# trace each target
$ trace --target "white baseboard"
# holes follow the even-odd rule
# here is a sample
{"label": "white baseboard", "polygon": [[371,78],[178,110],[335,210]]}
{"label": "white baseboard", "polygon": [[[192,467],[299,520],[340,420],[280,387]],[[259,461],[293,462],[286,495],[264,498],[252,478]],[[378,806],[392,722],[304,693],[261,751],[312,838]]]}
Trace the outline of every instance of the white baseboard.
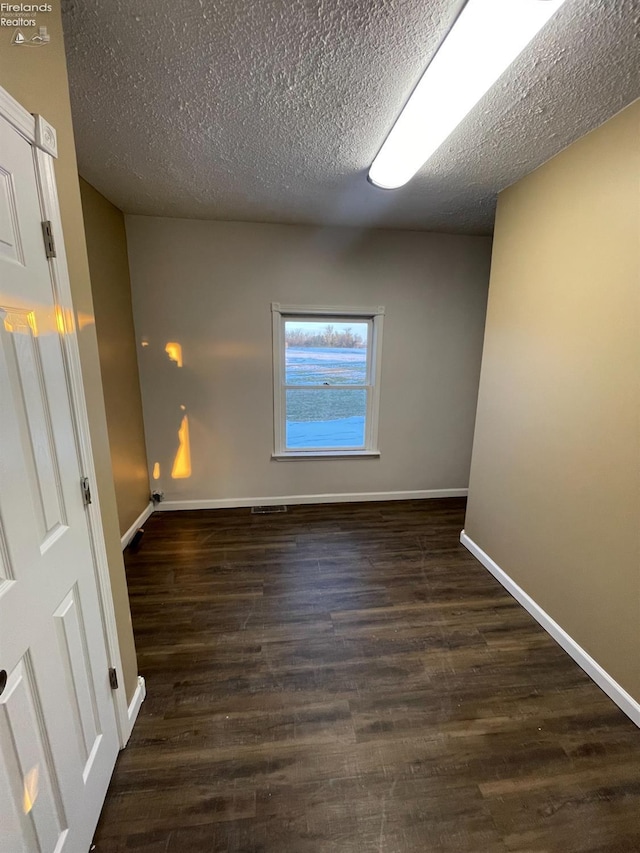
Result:
{"label": "white baseboard", "polygon": [[460,536],[460,541],[476,558],[530,614],[635,724],[640,727],[640,704],[608,673],[545,611],[478,546],[463,530]]}
{"label": "white baseboard", "polygon": [[123,733],[124,737],[122,747],[123,749],[130,737],[142,704],[146,696],[146,686],[144,677],[138,675],[138,681],[136,689],[127,710],[127,718],[126,729]]}
{"label": "white baseboard", "polygon": [[466,487],[456,489],[443,489],[412,491],[375,492],[355,493],[296,495],[247,498],[211,499],[195,500],[172,500],[163,502],[155,507],[156,511],[234,508],[257,506],[288,505],[300,505],[304,504],[381,501],[427,499],[453,497],[465,497],[469,491]]}
{"label": "white baseboard", "polygon": [[123,551],[128,546],[136,532],[144,523],[154,511],[156,506],[150,501],[145,509],[121,538],[121,543]]}

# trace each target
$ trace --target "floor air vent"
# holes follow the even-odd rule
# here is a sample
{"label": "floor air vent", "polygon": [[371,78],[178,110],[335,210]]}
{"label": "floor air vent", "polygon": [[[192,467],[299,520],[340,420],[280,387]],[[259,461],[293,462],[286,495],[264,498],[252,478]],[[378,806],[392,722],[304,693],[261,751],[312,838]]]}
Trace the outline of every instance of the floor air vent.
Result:
{"label": "floor air vent", "polygon": [[254,506],[250,509],[252,514],[266,514],[283,513],[288,511],[287,505],[273,505],[271,506]]}

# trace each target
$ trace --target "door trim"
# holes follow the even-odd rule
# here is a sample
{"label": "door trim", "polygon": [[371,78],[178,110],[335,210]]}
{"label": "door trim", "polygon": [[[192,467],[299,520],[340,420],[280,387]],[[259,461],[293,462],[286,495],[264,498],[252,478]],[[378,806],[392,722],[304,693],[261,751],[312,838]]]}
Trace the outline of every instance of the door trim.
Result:
{"label": "door trim", "polygon": [[[92,501],[87,507],[87,524],[91,546],[107,656],[109,666],[122,673],[122,666],[104,535],[87,412],[71,288],[64,246],[62,224],[55,179],[54,160],[57,156],[56,130],[40,116],[28,113],[7,91],[0,87],[0,117],[6,119],[33,148],[42,219],[50,221],[57,255],[48,260],[53,293],[60,310],[58,314],[59,322],[63,325],[61,339],[78,456],[82,470],[93,486]],[[131,702],[136,713],[130,714],[125,692],[124,679],[120,678],[119,687],[112,692],[120,745],[123,749],[130,737],[140,702]]]}

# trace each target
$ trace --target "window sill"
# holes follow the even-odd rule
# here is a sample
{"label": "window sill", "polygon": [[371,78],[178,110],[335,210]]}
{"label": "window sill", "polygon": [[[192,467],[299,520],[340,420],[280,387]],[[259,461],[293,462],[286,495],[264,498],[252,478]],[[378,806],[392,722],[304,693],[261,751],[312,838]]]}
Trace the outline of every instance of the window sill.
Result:
{"label": "window sill", "polygon": [[299,460],[302,459],[310,460],[331,459],[356,458],[380,458],[380,451],[368,450],[357,450],[353,451],[347,450],[343,451],[337,450],[332,451],[292,451],[272,453],[272,459],[279,461]]}

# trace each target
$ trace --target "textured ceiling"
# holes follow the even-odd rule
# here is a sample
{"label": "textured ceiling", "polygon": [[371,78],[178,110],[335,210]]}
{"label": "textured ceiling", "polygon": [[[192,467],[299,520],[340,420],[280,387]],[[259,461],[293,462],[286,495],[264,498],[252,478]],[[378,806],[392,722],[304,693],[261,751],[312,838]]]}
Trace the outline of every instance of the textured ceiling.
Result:
{"label": "textured ceiling", "polygon": [[63,13],[80,174],[127,213],[190,218],[338,224],[483,233],[491,232],[496,194],[640,96],[640,0],[568,0],[555,17],[407,187],[385,192],[366,183],[367,169],[416,81],[463,3],[456,0],[171,0],[64,0]]}

